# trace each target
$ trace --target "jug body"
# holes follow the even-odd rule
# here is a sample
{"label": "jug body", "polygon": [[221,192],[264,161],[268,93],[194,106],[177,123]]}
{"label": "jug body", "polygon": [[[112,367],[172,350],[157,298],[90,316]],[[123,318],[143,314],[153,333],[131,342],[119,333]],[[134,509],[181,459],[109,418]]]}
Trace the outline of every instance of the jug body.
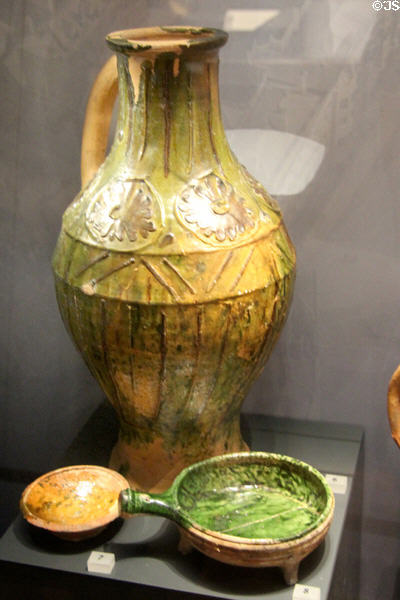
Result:
{"label": "jug body", "polygon": [[117,412],[120,424],[119,438],[111,456],[111,467],[121,472],[135,489],[158,491],[167,489],[181,468],[210,456],[247,449],[240,432],[240,407],[250,386],[264,366],[285,321],[291,299],[295,273],[295,253],[278,207],[260,184],[240,165],[228,146],[221,119],[218,90],[218,49],[227,39],[223,31],[201,28],[155,28],[111,33],[107,40],[116,52],[118,64],[119,114],[113,147],[103,165],[92,167],[93,175],[64,214],[63,224],[53,260],[58,303],[65,325],[88,366]]}

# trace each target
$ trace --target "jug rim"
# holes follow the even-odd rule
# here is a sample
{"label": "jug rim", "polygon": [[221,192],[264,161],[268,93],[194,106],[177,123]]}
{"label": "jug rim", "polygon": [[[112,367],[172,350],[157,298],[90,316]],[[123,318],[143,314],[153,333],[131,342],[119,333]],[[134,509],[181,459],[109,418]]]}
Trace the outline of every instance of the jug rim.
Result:
{"label": "jug rim", "polygon": [[137,28],[115,31],[110,33],[106,36],[106,40],[110,47],[115,51],[127,54],[158,54],[168,52],[174,52],[180,54],[187,51],[194,50],[213,50],[222,46],[226,43],[228,36],[227,32],[219,29],[206,27],[182,26],[158,26],[154,27]]}

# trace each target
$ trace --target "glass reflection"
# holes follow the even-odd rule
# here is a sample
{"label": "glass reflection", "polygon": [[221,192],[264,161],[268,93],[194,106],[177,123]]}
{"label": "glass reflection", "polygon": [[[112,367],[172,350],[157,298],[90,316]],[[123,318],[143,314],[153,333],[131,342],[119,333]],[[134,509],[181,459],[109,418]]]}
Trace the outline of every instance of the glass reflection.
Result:
{"label": "glass reflection", "polygon": [[273,195],[291,195],[298,194],[304,190],[314,177],[323,159],[325,152],[325,148],[322,144],[306,138],[281,131],[253,129],[228,130],[227,136],[233,150],[239,159],[266,188]]}

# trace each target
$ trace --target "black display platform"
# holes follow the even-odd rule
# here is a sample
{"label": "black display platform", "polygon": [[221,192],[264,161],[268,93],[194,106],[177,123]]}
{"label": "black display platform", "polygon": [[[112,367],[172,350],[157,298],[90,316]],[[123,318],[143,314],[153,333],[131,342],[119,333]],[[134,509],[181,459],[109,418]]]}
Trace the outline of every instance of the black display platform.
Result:
{"label": "black display platform", "polygon": [[[133,598],[159,599],[177,598],[202,598],[290,600],[293,596],[293,589],[284,584],[280,570],[276,568],[255,569],[235,567],[216,562],[195,551],[185,557],[177,551],[178,533],[174,524],[157,517],[139,516],[123,522],[119,520],[111,525],[101,536],[88,541],[76,543],[62,541],[48,533],[29,526],[20,516],[13,522],[0,541],[0,555],[5,583],[14,597],[20,586],[29,585],[32,598],[46,597],[50,592],[55,598],[62,589],[61,598],[77,598],[101,590],[109,599],[129,592]],[[244,434],[252,449],[268,451],[289,455],[308,462],[325,474],[343,475],[348,477],[346,493],[334,493],[336,502],[334,520],[325,542],[300,564],[299,583],[320,588],[320,600],[328,598],[358,459],[362,438],[362,428],[355,426],[249,415],[243,419]],[[111,575],[90,574],[87,570],[87,561],[92,550],[115,553],[116,563]],[[76,454],[76,447],[70,455]],[[39,595],[33,595],[36,588]]]}

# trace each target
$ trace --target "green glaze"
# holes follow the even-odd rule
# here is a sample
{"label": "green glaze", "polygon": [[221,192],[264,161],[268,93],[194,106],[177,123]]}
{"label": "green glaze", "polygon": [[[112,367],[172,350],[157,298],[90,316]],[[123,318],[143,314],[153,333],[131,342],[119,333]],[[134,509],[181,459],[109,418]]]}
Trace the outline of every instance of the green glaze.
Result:
{"label": "green glaze", "polygon": [[218,49],[228,38],[223,31],[198,28],[157,28],[113,33],[106,39],[118,56],[119,114],[114,143],[107,159],[66,210],[53,261],[57,297],[62,318],[78,350],[115,409],[120,421],[120,433],[109,466],[124,473],[135,489],[164,491],[183,467],[213,455],[247,449],[240,434],[239,415],[244,396],[266,362],[287,317],[295,276],[295,253],[276,203],[238,161],[231,151],[221,121],[218,90]]}
{"label": "green glaze", "polygon": [[171,519],[186,528],[192,527],[205,531],[217,532],[223,536],[245,538],[265,543],[287,541],[304,535],[322,523],[331,510],[333,502],[332,492],[320,473],[307,464],[292,458],[280,455],[258,452],[227,455],[206,460],[184,470],[176,479],[170,489],[161,494],[146,494],[124,489],[120,498],[122,514],[151,513]]}

